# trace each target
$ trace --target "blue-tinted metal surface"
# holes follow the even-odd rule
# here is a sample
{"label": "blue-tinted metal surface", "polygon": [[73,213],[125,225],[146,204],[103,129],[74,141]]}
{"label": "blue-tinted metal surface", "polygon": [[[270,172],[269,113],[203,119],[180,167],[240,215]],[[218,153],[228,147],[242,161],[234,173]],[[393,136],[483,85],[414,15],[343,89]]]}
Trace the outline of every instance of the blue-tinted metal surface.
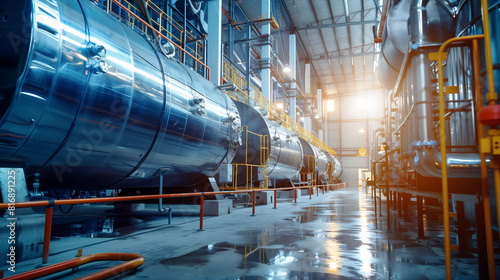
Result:
{"label": "blue-tinted metal surface", "polygon": [[[266,135],[268,140],[269,153],[269,157],[264,160],[268,162],[267,172],[270,179],[275,179],[280,180],[289,179],[297,175],[302,167],[303,154],[302,147],[297,136],[295,136],[289,131],[283,127],[261,115],[257,110],[241,102],[235,102],[240,113],[242,125],[246,125],[251,132],[261,135]],[[250,133],[247,141],[244,134],[244,143],[248,143],[248,164],[260,164],[260,159],[259,155],[260,147],[260,138],[255,136]],[[243,144],[238,151],[232,163],[239,164],[245,163],[245,154],[247,150]],[[240,168],[238,178],[246,178],[246,170]],[[258,179],[256,174],[253,181]]]}
{"label": "blue-tinted metal surface", "polygon": [[199,182],[207,176],[215,175],[223,162],[231,162],[239,142],[240,124],[238,112],[232,100],[212,84],[183,65],[162,55],[155,43],[125,26],[88,1],[64,0],[34,0],[30,1],[3,1],[0,5],[6,16],[0,21],[1,49],[6,51],[0,57],[0,166],[22,166],[28,174],[40,172],[43,186],[54,188],[93,188],[138,186],[156,183],[155,173],[161,170],[167,177],[165,186],[188,186]]}

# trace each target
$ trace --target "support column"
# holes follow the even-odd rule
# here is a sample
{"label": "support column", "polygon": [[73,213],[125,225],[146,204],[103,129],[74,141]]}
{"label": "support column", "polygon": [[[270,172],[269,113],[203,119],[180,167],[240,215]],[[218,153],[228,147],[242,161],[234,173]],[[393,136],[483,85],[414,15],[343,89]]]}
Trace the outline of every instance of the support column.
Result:
{"label": "support column", "polygon": [[[261,75],[262,81],[262,92],[263,96],[272,101],[272,86],[271,63],[271,47],[270,42],[271,30],[271,26],[269,22],[265,22],[262,26],[261,32],[263,36],[270,36],[266,43],[262,47],[262,55],[261,53],[262,67]],[[261,0],[261,12],[262,18],[267,18],[271,17],[271,0]]]}
{"label": "support column", "polygon": [[297,93],[296,86],[297,88],[296,81],[296,75],[297,71],[296,62],[296,34],[289,34],[289,53],[288,64],[291,71],[289,77],[291,81],[290,86],[289,98],[290,102],[289,107],[289,115],[292,120],[296,121],[296,115],[297,111],[296,108],[297,104],[296,99]]}
{"label": "support column", "polygon": [[[316,91],[317,99],[317,103],[318,119],[321,121],[323,117],[323,110],[322,101],[323,103],[322,96],[322,91],[321,89],[317,89]],[[324,142],[326,145],[326,132],[327,126],[326,128],[327,122],[325,121],[322,128],[318,130],[318,135],[320,140]]]}
{"label": "support column", "polygon": [[222,69],[222,54],[221,43],[222,39],[221,35],[222,9],[222,0],[212,0],[207,2],[208,14],[208,39],[207,41],[208,45],[207,47],[208,51],[207,64],[210,69],[210,81],[217,85],[221,85]]}

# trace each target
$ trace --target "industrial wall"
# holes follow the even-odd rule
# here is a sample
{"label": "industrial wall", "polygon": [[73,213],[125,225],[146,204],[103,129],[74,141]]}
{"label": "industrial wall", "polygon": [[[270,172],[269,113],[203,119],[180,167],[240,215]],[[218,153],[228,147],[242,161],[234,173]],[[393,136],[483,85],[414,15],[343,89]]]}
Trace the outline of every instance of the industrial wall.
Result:
{"label": "industrial wall", "polygon": [[[328,140],[327,144],[334,149],[341,158],[344,170],[341,179],[349,184],[349,186],[354,186],[358,184],[358,169],[368,169],[370,162],[370,148],[373,144],[373,138],[372,131],[378,127],[381,127],[381,122],[384,116],[385,96],[381,89],[372,91],[329,96],[325,101],[325,105],[331,99],[334,103],[334,110],[327,113],[328,126],[327,130],[328,136]],[[364,157],[359,154],[359,148],[366,148],[366,153]]]}

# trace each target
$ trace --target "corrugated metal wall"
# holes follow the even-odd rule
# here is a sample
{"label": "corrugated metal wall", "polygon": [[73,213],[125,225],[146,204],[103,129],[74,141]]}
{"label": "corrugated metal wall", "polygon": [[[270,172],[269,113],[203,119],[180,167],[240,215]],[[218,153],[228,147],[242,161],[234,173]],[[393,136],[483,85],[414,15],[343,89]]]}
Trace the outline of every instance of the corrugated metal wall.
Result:
{"label": "corrugated metal wall", "polygon": [[381,126],[381,121],[384,115],[384,93],[380,90],[368,92],[347,94],[348,95],[335,95],[326,99],[334,100],[335,106],[334,111],[327,114],[328,122],[328,126],[327,130],[328,136],[328,145],[332,147],[341,157],[344,169],[341,179],[349,184],[349,186],[358,186],[358,179],[359,169],[369,169],[370,161],[369,156],[358,156],[361,146],[367,150],[366,154],[370,155],[370,149],[373,145],[372,140],[372,131]]}

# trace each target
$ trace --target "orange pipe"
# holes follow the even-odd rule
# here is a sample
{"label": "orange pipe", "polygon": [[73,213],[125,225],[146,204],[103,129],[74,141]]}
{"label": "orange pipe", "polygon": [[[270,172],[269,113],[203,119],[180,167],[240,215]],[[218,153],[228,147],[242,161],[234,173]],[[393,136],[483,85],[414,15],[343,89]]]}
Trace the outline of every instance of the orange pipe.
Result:
{"label": "orange pipe", "polygon": [[[237,191],[229,191],[207,192],[203,193],[199,192],[191,193],[185,193],[154,195],[149,195],[127,196],[117,197],[95,198],[71,199],[55,200],[47,201],[49,200],[41,201],[23,202],[19,202],[15,203],[15,208],[47,207],[51,205],[73,205],[91,203],[99,203],[122,202],[127,201],[146,200],[150,200],[162,198],[192,197],[207,195],[225,194],[246,193],[252,192],[254,190],[239,190]],[[293,188],[280,188],[280,190],[307,189],[306,188],[314,187],[318,188],[318,186],[309,186]],[[0,203],[0,209],[6,209],[9,207],[9,203]]]}
{"label": "orange pipe", "polygon": [[274,189],[274,209],[277,209],[277,191],[278,190]]}
{"label": "orange pipe", "polygon": [[50,243],[51,231],[52,223],[53,211],[53,207],[47,207],[46,210],[45,220],[44,231],[43,254],[42,252],[42,264],[46,264],[48,262]]}
{"label": "orange pipe", "polygon": [[202,65],[207,69],[209,80],[210,78],[210,68],[205,64],[192,55],[174,42],[168,38],[160,32],[146,22],[130,10],[116,0],[111,0],[119,6],[137,19],[142,23],[148,27],[153,31],[171,43],[178,48],[191,57],[196,61]]}
{"label": "orange pipe", "polygon": [[297,203],[297,190],[295,187],[294,191],[295,203]]}
{"label": "orange pipe", "polygon": [[127,261],[126,263],[117,265],[89,275],[77,278],[79,280],[87,280],[106,279],[112,276],[118,275],[136,268],[140,266],[144,263],[144,258],[141,254],[123,253],[103,253],[99,254],[93,254],[77,258],[42,268],[30,271],[5,278],[2,280],[23,280],[36,279],[72,268],[93,262],[102,261]]}

